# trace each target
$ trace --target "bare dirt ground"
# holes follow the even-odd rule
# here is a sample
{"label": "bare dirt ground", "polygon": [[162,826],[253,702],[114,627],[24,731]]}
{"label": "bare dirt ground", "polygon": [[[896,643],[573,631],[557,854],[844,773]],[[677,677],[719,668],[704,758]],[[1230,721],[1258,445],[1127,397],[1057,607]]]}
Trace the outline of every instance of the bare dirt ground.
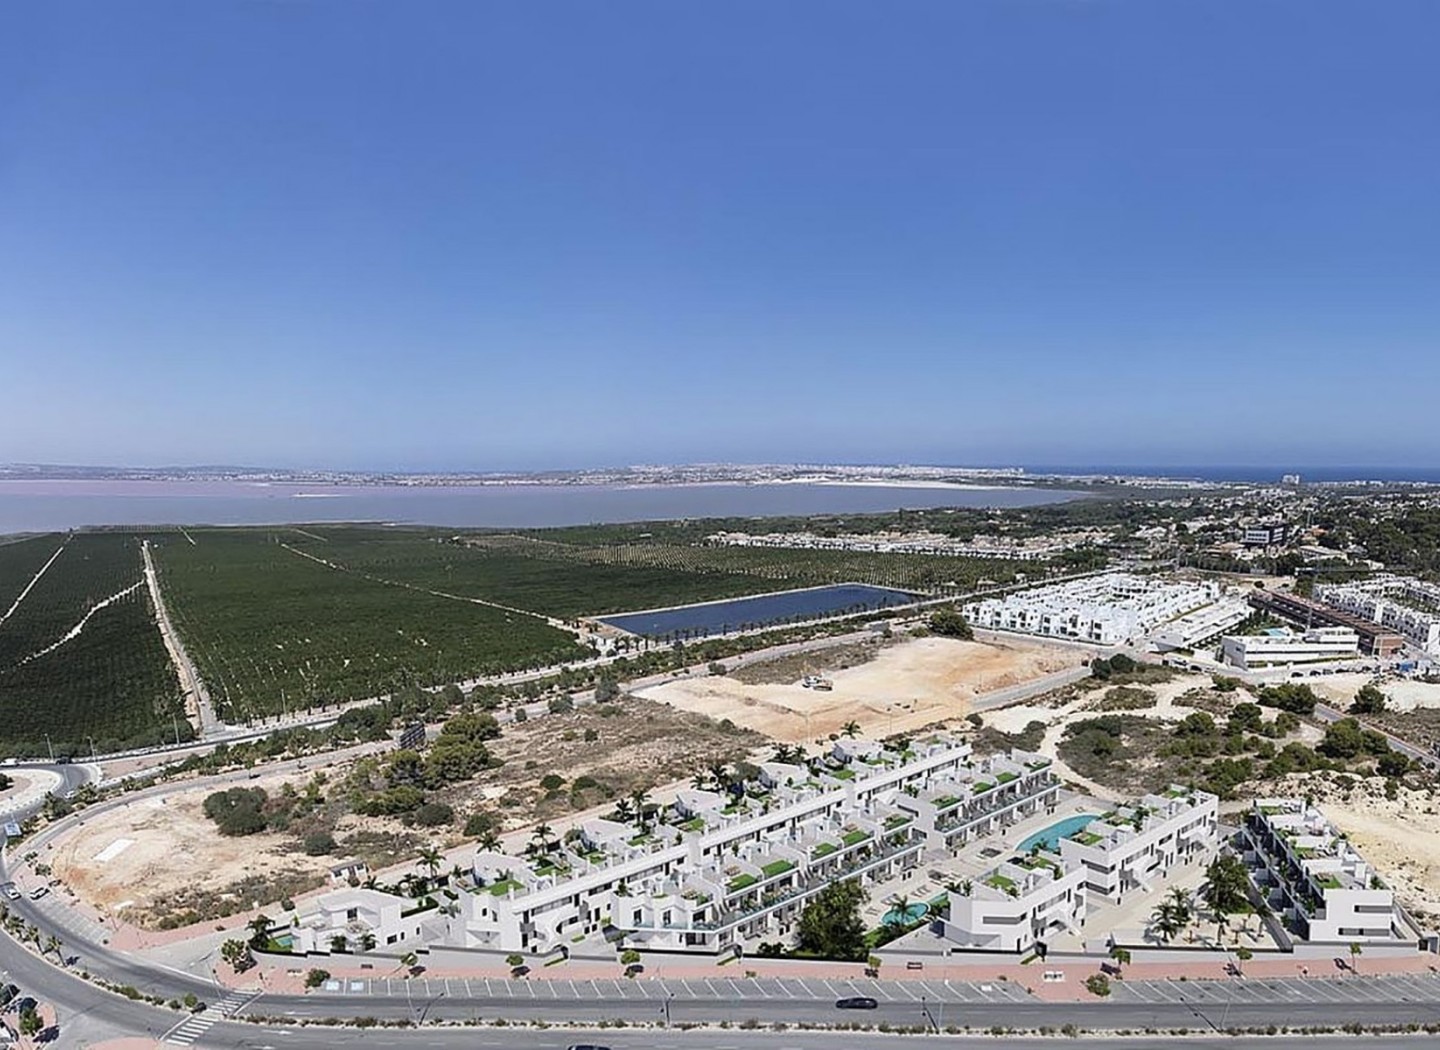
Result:
{"label": "bare dirt ground", "polygon": [[[306,856],[294,834],[269,831],[237,838],[223,837],[203,811],[204,799],[216,788],[202,787],[151,800],[142,800],[93,818],[58,843],[49,861],[58,877],[81,898],[134,924],[150,927],[269,904],[327,883],[329,863],[354,851],[377,869],[380,864],[412,859],[417,845],[429,841],[447,849],[462,845],[464,817],[476,808],[492,811],[502,831],[511,831],[673,780],[688,779],[714,762],[733,762],[756,754],[767,743],[759,735],[635,698],[509,726],[490,749],[505,764],[439,795],[457,809],[456,824],[447,828],[407,828],[396,819],[343,815],[333,830],[342,847],[332,856]],[[302,789],[308,776],[291,774],[266,776],[242,783],[276,796],[287,781]],[[343,799],[343,784],[356,759],[326,769],[330,790]],[[550,773],[563,779],[561,788],[546,792],[539,782]]]}
{"label": "bare dirt ground", "polygon": [[[588,706],[566,715],[554,715],[506,727],[503,736],[491,745],[492,753],[506,763],[456,791],[450,799],[458,810],[492,806],[504,832],[586,808],[635,791],[693,777],[714,762],[730,763],[753,756],[767,745],[764,737],[735,725],[729,726],[632,695],[617,704]],[[539,782],[551,773],[564,781],[560,787],[547,792]]]}
{"label": "bare dirt ground", "polygon": [[[202,788],[159,799],[142,799],[90,821],[60,841],[49,861],[56,875],[81,898],[108,912],[121,912],[128,921],[151,926],[180,907],[200,902],[197,894],[234,895],[238,911],[274,897],[264,893],[257,900],[241,899],[248,885],[252,893],[278,879],[298,887],[324,878],[330,857],[308,857],[295,848],[294,837],[270,832],[238,838],[222,837],[203,812],[203,802],[211,789]],[[274,793],[288,777],[270,777],[249,783]]]}
{"label": "bare dirt ground", "polygon": [[[1405,712],[1423,708],[1440,708],[1440,684],[1401,679],[1380,682],[1378,687],[1388,698],[1387,710]],[[1361,687],[1375,679],[1371,674],[1353,674],[1348,675],[1325,676],[1307,682],[1324,701],[1343,710],[1347,708]]]}
{"label": "bare dirt ground", "polygon": [[859,722],[863,734],[882,736],[966,716],[976,695],[1023,683],[1082,663],[1084,652],[1026,642],[991,644],[932,637],[903,642],[881,649],[872,661],[830,673],[832,691],[809,690],[795,683],[748,683],[726,676],[681,679],[646,688],[638,695],[718,720],[727,719],[777,740],[796,742],[821,738],[841,731],[849,721]]}

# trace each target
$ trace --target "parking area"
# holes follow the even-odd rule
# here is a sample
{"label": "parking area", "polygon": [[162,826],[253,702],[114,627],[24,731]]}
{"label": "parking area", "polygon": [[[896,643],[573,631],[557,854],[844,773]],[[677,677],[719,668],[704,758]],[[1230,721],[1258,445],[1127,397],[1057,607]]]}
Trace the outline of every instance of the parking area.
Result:
{"label": "parking area", "polygon": [[1008,981],[879,981],[864,979],[770,978],[637,979],[523,980],[421,976],[407,980],[398,976],[331,981],[325,991],[361,995],[467,998],[616,1001],[663,1000],[740,1002],[754,1000],[828,1001],[853,996],[867,996],[883,1002],[999,1003],[1032,999],[1027,989]]}
{"label": "parking area", "polygon": [[1164,1003],[1226,1004],[1287,1002],[1297,1004],[1320,1003],[1358,1003],[1435,1002],[1440,999],[1440,977],[1432,973],[1367,977],[1303,978],[1252,978],[1224,981],[1120,981],[1112,983],[1112,998],[1118,1002],[1159,1004]]}

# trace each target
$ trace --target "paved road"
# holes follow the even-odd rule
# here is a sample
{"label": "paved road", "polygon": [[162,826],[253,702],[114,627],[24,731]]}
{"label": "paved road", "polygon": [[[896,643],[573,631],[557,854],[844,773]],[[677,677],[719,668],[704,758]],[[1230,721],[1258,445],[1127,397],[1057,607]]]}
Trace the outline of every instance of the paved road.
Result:
{"label": "paved road", "polygon": [[143,540],[141,545],[145,577],[155,610],[163,641],[180,677],[186,696],[194,699],[199,725],[199,736],[208,738],[225,728],[217,716],[207,690],[193,662],[188,656],[179,633],[174,628],[166,606],[148,540]]}

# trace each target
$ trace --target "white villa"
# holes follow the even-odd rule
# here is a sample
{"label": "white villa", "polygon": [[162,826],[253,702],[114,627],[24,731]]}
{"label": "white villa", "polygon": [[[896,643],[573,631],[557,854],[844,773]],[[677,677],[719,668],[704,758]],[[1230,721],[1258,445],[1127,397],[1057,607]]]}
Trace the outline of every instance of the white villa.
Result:
{"label": "white villa", "polygon": [[473,862],[477,890],[462,896],[466,946],[541,954],[602,931],[629,948],[719,953],[760,935],[783,936],[811,896],[839,878],[881,881],[918,865],[925,850],[963,842],[1055,804],[1060,787],[1047,759],[1024,751],[972,761],[970,745],[939,734],[914,742],[901,754],[869,741],[838,741],[826,757],[800,764],[764,763],[759,778],[730,792],[687,790],[652,821],[589,820],[571,840],[530,858],[481,851]]}
{"label": "white villa", "polygon": [[1393,893],[1342,834],[1316,808],[1297,798],[1270,798],[1257,800],[1247,815],[1241,837],[1245,847],[1243,856],[1255,887],[1296,938],[1313,942],[1361,943],[1403,940],[1409,936],[1400,929]]}
{"label": "white villa", "polygon": [[319,896],[300,911],[289,929],[276,929],[277,934],[290,933],[292,953],[331,952],[335,938],[344,937],[348,951],[363,950],[368,934],[377,948],[393,945],[406,938],[420,936],[422,915],[417,912],[406,916],[405,910],[415,908],[416,902],[377,890],[364,888],[347,888]]}

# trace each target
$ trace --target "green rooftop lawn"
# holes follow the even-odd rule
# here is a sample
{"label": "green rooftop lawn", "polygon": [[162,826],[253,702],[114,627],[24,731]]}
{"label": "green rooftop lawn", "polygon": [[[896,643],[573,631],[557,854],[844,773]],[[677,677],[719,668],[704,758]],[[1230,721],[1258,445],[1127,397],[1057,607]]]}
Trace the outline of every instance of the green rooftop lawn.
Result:
{"label": "green rooftop lawn", "polygon": [[998,779],[999,783],[1004,784],[1018,779],[1018,774],[1006,771],[999,774]]}
{"label": "green rooftop lawn", "polygon": [[487,889],[492,895],[499,896],[504,896],[512,889],[523,889],[523,885],[514,879],[502,879],[490,885]]}
{"label": "green rooftop lawn", "polygon": [[1086,830],[1082,830],[1075,833],[1071,836],[1071,840],[1086,846],[1092,846],[1100,843],[1103,839],[1101,835]]}
{"label": "green rooftop lawn", "polygon": [[727,885],[727,891],[733,893],[743,890],[755,884],[759,881],[756,876],[746,873],[740,875],[729,881]]}
{"label": "green rooftop lawn", "polygon": [[703,830],[706,825],[703,817],[696,816],[679,825],[679,830],[687,832],[697,832]]}
{"label": "green rooftop lawn", "polygon": [[954,795],[947,795],[935,800],[934,804],[937,809],[943,810],[960,804],[962,800]]}
{"label": "green rooftop lawn", "polygon": [[887,830],[891,830],[905,825],[911,822],[913,818],[899,814],[892,814],[886,818],[884,825]]}
{"label": "green rooftop lawn", "polygon": [[990,782],[983,782],[976,785],[973,789],[973,794],[982,794],[991,790],[995,787],[995,784]]}
{"label": "green rooftop lawn", "polygon": [[994,873],[985,880],[987,885],[1007,893],[1013,893],[1016,889],[1014,881],[1008,877],[999,873]]}
{"label": "green rooftop lawn", "polygon": [[830,843],[821,843],[812,850],[810,859],[817,860],[829,855],[838,851],[839,847]]}
{"label": "green rooftop lawn", "polygon": [[843,834],[842,840],[845,846],[852,846],[871,837],[871,832],[858,829]]}
{"label": "green rooftop lawn", "polygon": [[851,780],[855,778],[855,774],[853,770],[846,768],[834,771],[832,774],[836,778],[844,780]]}
{"label": "green rooftop lawn", "polygon": [[765,877],[769,878],[777,876],[794,869],[795,865],[793,861],[781,859],[774,861],[762,866],[762,871]]}

